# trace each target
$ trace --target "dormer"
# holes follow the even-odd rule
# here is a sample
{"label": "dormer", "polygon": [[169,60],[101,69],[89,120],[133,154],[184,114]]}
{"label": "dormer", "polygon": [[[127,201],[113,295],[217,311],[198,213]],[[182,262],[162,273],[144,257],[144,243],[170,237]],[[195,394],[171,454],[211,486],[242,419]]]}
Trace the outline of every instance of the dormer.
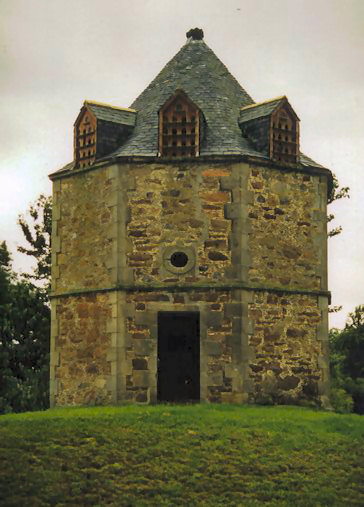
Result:
{"label": "dormer", "polygon": [[250,139],[257,150],[262,152],[271,159],[276,161],[294,164],[299,161],[299,119],[285,96],[256,104],[249,105],[244,107],[240,110],[239,125],[244,135]]}
{"label": "dormer", "polygon": [[136,119],[136,111],[132,109],[120,108],[109,105],[91,101],[85,101],[75,122],[74,127],[74,159],[77,167],[86,167],[91,165],[98,159],[106,156],[114,151],[123,144],[132,131],[134,127]]}
{"label": "dormer", "polygon": [[199,156],[201,136],[202,114],[200,110],[188,97],[182,90],[177,90],[173,96],[162,106],[159,112],[159,156],[166,157],[195,157]]}

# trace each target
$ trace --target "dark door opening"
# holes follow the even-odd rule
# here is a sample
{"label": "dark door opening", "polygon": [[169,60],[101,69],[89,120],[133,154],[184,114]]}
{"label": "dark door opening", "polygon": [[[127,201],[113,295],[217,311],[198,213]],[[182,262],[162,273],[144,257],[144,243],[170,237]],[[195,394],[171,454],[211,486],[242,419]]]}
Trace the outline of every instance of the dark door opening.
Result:
{"label": "dark door opening", "polygon": [[200,399],[200,345],[199,312],[158,312],[158,366],[157,391],[158,401],[177,402],[195,401]]}

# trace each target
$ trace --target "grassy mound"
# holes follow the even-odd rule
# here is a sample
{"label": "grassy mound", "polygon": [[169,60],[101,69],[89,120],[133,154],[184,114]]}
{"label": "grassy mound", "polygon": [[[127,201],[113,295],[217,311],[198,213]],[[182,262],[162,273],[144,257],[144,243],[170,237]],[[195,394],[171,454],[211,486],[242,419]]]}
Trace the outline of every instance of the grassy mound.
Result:
{"label": "grassy mound", "polygon": [[267,407],[217,405],[159,406],[139,406],[57,409],[41,412],[0,416],[0,506],[49,506],[78,505],[82,506],[205,505],[293,505],[297,506],[330,505],[364,505],[363,464],[364,419],[356,415],[340,415],[293,407]]}

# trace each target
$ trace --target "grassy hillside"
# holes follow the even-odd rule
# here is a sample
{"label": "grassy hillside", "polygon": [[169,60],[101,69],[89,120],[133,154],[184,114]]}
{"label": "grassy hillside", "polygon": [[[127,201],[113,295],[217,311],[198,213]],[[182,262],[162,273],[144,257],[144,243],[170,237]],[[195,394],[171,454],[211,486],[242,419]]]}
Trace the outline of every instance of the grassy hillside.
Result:
{"label": "grassy hillside", "polygon": [[0,416],[0,506],[49,506],[78,505],[82,506],[205,505],[293,505],[297,506],[340,505],[364,505],[363,461],[364,419],[356,415],[340,415],[293,407],[263,407],[220,405],[160,406],[58,409],[41,412]]}

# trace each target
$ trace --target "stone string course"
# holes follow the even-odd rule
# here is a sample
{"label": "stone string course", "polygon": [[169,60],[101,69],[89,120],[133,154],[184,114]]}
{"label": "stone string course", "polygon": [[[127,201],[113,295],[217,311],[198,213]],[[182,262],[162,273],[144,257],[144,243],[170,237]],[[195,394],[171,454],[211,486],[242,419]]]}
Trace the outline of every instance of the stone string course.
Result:
{"label": "stone string course", "polygon": [[[201,400],[216,402],[309,402],[326,405],[328,390],[327,335],[327,297],[313,294],[277,294],[262,290],[257,292],[226,287],[240,282],[261,287],[276,287],[288,290],[327,291],[326,254],[326,176],[283,171],[241,163],[190,164],[117,164],[54,181],[53,254],[51,373],[51,403],[58,405],[157,401],[157,316],[159,311],[200,311]],[[174,249],[186,249],[193,261],[187,272],[171,269],[169,254]],[[113,287],[127,283],[130,289],[94,294],[66,296],[67,292]],[[216,288],[193,290],[193,284],[216,284]],[[168,290],[168,286],[180,285],[191,286],[189,290]],[[148,291],[133,290],[133,284],[148,286]],[[153,290],[153,285],[165,285],[165,290]]]}

